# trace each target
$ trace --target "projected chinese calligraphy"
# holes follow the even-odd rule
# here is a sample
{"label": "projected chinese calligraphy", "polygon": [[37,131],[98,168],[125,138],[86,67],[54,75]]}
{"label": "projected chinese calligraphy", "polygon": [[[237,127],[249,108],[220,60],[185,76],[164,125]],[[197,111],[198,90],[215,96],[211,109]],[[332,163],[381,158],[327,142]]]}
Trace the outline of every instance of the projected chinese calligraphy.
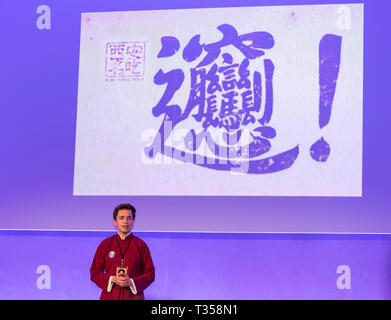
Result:
{"label": "projected chinese calligraphy", "polygon": [[362,186],[362,65],[363,31],[361,5],[348,5],[355,23],[351,28],[340,28],[337,5],[295,6],[201,9],[98,13],[83,14],[82,21],[74,194],[89,195],[197,195],[328,196],[361,196]]}
{"label": "projected chinese calligraphy", "polygon": [[[270,151],[272,145],[270,141],[276,136],[276,130],[268,124],[273,114],[273,79],[274,65],[271,59],[264,58],[265,50],[273,48],[275,39],[269,32],[258,31],[240,35],[232,25],[222,24],[216,28],[222,33],[222,39],[214,43],[200,44],[200,35],[193,36],[183,49],[182,58],[188,63],[200,57],[205,50],[206,54],[196,67],[189,69],[191,82],[189,96],[185,109],[178,105],[168,105],[177,91],[181,88],[184,78],[184,69],[175,69],[165,72],[161,69],[154,75],[154,85],[166,85],[164,94],[151,111],[156,118],[163,114],[163,121],[152,145],[145,149],[146,155],[152,158],[159,152],[179,160],[218,170],[228,170],[239,167],[246,168],[247,173],[258,174],[280,171],[291,167],[297,158],[299,151],[299,145],[273,156],[256,160],[252,160]],[[320,42],[319,49],[320,70],[319,74],[320,94],[320,128],[327,124],[331,114],[331,107],[338,75],[341,37],[333,35],[325,35]],[[179,122],[186,120],[191,115],[203,128],[198,134],[192,127],[184,139],[186,150],[181,151],[165,146],[166,140]],[[177,53],[180,47],[179,39],[171,36],[161,37],[162,47],[156,58],[169,57]],[[311,148],[311,157],[317,161],[326,161],[331,148],[322,137]],[[233,46],[243,54],[242,61],[235,62],[231,54],[223,51],[226,46]],[[193,156],[198,151],[203,140],[215,158]],[[217,143],[208,129],[211,127],[222,129],[222,139],[226,145]],[[241,144],[242,130],[248,127],[251,141],[247,144]],[[251,60],[256,66],[252,74],[248,69]],[[261,106],[263,91],[265,103],[262,111]],[[265,89],[262,85],[262,77],[265,77]],[[247,161],[245,166],[237,161]]]}

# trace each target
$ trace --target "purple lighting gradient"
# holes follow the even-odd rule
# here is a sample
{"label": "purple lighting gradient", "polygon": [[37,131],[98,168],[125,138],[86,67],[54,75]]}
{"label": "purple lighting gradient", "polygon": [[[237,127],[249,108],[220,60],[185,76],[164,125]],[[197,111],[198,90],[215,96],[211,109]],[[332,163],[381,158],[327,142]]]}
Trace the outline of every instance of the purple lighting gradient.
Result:
{"label": "purple lighting gradient", "polygon": [[[389,235],[375,235],[369,238],[363,235],[268,235],[224,234],[138,233],[146,242],[150,248],[156,269],[156,280],[145,292],[146,299],[304,299],[391,299],[391,287],[390,261],[391,240]],[[24,257],[24,264],[9,265],[2,260],[0,271],[9,273],[16,272],[21,275],[16,278],[6,277],[1,284],[0,299],[98,299],[101,291],[89,279],[89,270],[95,249],[101,240],[112,234],[107,232],[78,232],[2,231],[1,236],[4,241],[18,247],[17,251],[10,246],[2,248],[2,256],[16,261],[21,253]],[[40,275],[36,270],[41,265],[50,267],[51,277],[50,289],[38,289],[36,283]],[[339,266],[348,266],[351,270],[351,289],[338,289],[336,283],[341,274],[337,272]]]}
{"label": "purple lighting gradient", "polygon": [[[133,202],[140,212],[136,226],[137,230],[166,231],[172,230],[193,231],[205,231],[205,221],[216,226],[215,232],[306,232],[387,233],[391,231],[390,199],[389,195],[391,176],[389,166],[391,155],[388,145],[391,137],[388,125],[391,115],[387,107],[386,86],[388,79],[384,73],[390,63],[386,55],[390,48],[385,32],[381,27],[390,4],[364,2],[365,21],[364,36],[364,107],[363,198],[301,197],[163,197],[156,196],[116,197],[72,196],[74,164],[80,22],[80,12],[184,8],[184,3],[169,1],[164,3],[148,1],[142,5],[123,2],[110,5],[103,1],[65,4],[57,3],[51,6],[53,23],[51,30],[38,30],[35,25],[37,4],[32,1],[22,2],[2,2],[3,12],[9,12],[1,21],[3,42],[7,45],[1,53],[2,87],[0,94],[1,104],[0,110],[2,146],[0,190],[2,194],[0,224],[0,229],[43,229],[112,230],[111,222],[107,220],[107,215],[118,202]],[[272,5],[323,4],[322,1],[248,1],[239,5]],[[185,4],[190,8],[206,6],[202,1]],[[215,1],[209,6],[218,7],[223,6],[223,2]],[[5,32],[7,24],[11,24],[15,27]],[[196,180],[188,183],[201,183]],[[165,220],[160,219],[164,212]]]}
{"label": "purple lighting gradient", "polygon": [[[89,268],[98,243],[113,232],[112,212],[117,203],[130,202],[137,208],[135,231],[149,246],[156,269],[156,281],[145,291],[146,299],[391,299],[391,147],[389,81],[390,67],[389,14],[391,10],[391,1],[307,0],[235,0],[229,2],[230,6],[259,6],[364,3],[364,95],[363,174],[362,197],[277,197],[73,196],[78,87],[79,55],[81,12],[94,12],[222,7],[227,6],[227,1],[220,0],[114,1],[46,1],[51,10],[51,30],[39,30],[36,25],[38,1],[33,0],[0,0],[0,68],[1,72],[0,107],[0,271],[2,275],[19,274],[17,278],[8,276],[2,279],[0,286],[0,299],[98,299],[100,291],[89,279]],[[39,266],[51,267],[51,289],[39,289]],[[340,266],[347,266],[351,271],[351,288],[338,289]],[[315,144],[312,150],[303,150],[309,157],[313,154],[321,162],[311,161],[321,166],[328,146]],[[327,141],[327,118],[333,119],[333,108],[319,129],[320,141]],[[203,183],[195,180],[188,183]]]}

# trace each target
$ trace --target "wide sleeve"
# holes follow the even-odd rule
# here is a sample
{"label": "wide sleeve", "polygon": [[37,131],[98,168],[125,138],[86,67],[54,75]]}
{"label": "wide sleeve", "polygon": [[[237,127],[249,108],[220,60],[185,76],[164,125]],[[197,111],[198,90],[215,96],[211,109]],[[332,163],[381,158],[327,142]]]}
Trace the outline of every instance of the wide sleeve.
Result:
{"label": "wide sleeve", "polygon": [[103,243],[101,243],[98,248],[96,252],[90,269],[91,281],[93,281],[97,286],[103,290],[107,290],[109,284],[110,274],[105,273],[105,265],[104,254],[105,252]]}
{"label": "wide sleeve", "polygon": [[133,278],[137,293],[141,293],[142,292],[154,281],[155,277],[155,270],[150,251],[146,244],[144,244],[142,248],[141,262],[142,274]]}

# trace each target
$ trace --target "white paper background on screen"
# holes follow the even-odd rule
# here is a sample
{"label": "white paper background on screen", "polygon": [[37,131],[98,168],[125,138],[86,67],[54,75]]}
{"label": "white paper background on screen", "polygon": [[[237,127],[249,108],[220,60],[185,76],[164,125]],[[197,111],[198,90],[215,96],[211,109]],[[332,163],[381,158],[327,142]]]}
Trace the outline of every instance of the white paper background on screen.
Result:
{"label": "white paper background on screen", "polygon": [[[74,187],[74,195],[224,195],[307,196],[362,196],[362,98],[363,30],[362,5],[349,5],[352,21],[350,29],[341,29],[337,27],[338,5],[319,6],[298,6],[202,9],[97,13],[84,13],[82,17]],[[166,157],[162,158],[163,163],[148,164],[143,153],[144,148],[152,142],[151,138],[145,140],[147,130],[159,130],[163,116],[153,117],[152,110],[164,93],[165,85],[154,85],[153,78],[159,69],[166,72],[175,68],[183,68],[186,76],[183,84],[170,103],[185,106],[189,91],[189,68],[196,65],[184,61],[181,56],[183,47],[196,34],[201,34],[201,43],[217,42],[222,37],[216,26],[226,23],[233,25],[240,34],[257,31],[267,31],[273,35],[275,42],[274,48],[266,50],[265,57],[272,60],[275,67],[273,81],[273,115],[269,124],[276,130],[278,136],[272,141],[272,149],[263,157],[268,157],[299,145],[300,150],[297,160],[289,169],[269,174],[240,174],[214,170],[190,164],[185,164]],[[323,35],[332,33],[342,37],[341,61],[336,90],[329,124],[320,130],[318,123],[319,106],[319,42]],[[106,44],[110,42],[137,42],[145,42],[145,72],[142,80],[116,81],[105,81]],[[330,158],[324,163],[314,161],[310,155],[310,146],[323,135],[331,147]],[[157,59],[157,55],[161,48],[161,36],[176,36],[181,44],[180,50],[173,57]]]}

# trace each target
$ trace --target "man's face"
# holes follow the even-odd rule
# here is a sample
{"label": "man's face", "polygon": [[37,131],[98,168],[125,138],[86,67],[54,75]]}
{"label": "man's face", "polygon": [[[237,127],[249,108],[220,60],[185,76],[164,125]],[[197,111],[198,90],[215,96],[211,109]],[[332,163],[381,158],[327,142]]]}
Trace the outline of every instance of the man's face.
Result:
{"label": "man's face", "polygon": [[131,210],[123,209],[118,211],[118,214],[116,220],[114,220],[114,223],[117,227],[120,232],[125,234],[131,231],[133,226],[134,222]]}

